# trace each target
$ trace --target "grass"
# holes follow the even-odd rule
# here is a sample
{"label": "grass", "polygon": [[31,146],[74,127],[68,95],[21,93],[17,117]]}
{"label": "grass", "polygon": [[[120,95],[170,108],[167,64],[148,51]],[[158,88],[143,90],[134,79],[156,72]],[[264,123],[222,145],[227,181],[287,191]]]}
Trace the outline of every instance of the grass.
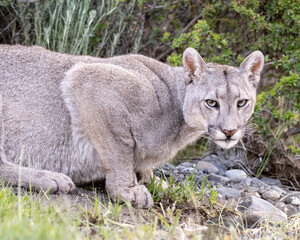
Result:
{"label": "grass", "polygon": [[3,22],[3,31],[0,31],[0,40],[4,42],[12,44],[31,45],[38,45],[54,51],[73,54],[92,55],[106,57],[110,57],[119,53],[120,43],[125,36],[127,31],[132,32],[133,37],[132,42],[134,46],[129,50],[133,53],[137,53],[141,41],[140,37],[141,33],[136,33],[134,24],[130,24],[135,6],[136,0],[125,1],[115,0],[103,0],[99,1],[85,0],[53,0],[45,1],[37,0],[33,2],[19,1],[0,1],[0,17]]}
{"label": "grass", "polygon": [[[176,184],[170,180],[170,186],[165,190],[161,190],[161,183],[155,188],[153,180],[148,187],[154,198],[156,204],[152,210],[133,209],[129,204],[113,203],[104,199],[102,195],[94,191],[94,196],[80,203],[76,203],[68,196],[66,205],[65,195],[61,196],[50,195],[44,192],[36,193],[3,186],[0,191],[0,233],[1,239],[55,239],[59,240],[76,239],[242,239],[296,239],[300,238],[300,216],[290,217],[288,223],[277,225],[264,221],[254,228],[246,228],[242,223],[242,216],[234,209],[220,205],[217,201],[217,188],[208,184],[205,180],[201,183],[196,183],[193,174],[186,181]],[[225,219],[232,218],[230,226]],[[198,185],[198,191],[195,190]]]}

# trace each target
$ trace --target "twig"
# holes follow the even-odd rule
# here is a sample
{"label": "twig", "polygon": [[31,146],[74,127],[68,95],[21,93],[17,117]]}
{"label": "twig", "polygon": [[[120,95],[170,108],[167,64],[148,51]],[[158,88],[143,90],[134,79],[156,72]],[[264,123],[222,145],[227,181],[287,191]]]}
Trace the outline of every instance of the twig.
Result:
{"label": "twig", "polygon": [[[180,32],[179,35],[183,34],[184,33],[199,19],[202,15],[202,13],[199,14],[192,19]],[[174,49],[170,48],[168,50],[159,55],[156,59],[159,60],[163,59],[166,56],[170,54],[173,50]]]}
{"label": "twig", "polygon": [[199,14],[195,17],[181,30],[180,34],[184,33],[185,32],[202,16],[202,13]]}
{"label": "twig", "polygon": [[282,134],[282,138],[285,139],[290,136],[295,135],[299,133],[300,133],[300,127],[295,127],[297,128],[294,128]]}

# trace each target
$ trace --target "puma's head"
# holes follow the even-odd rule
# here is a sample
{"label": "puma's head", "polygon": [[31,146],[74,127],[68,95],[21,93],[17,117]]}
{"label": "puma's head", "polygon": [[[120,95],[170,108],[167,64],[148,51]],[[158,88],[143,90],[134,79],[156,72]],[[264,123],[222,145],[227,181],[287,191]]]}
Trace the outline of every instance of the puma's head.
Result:
{"label": "puma's head", "polygon": [[264,59],[263,55],[260,51],[256,51],[249,55],[241,64],[238,68],[210,63],[206,64],[199,54],[195,49],[187,48],[183,55],[183,65],[186,72],[186,91],[183,108],[183,112],[186,123],[197,131],[204,130],[214,142],[223,148],[232,148],[243,136],[247,122],[253,111],[256,99],[256,89],[264,63]]}

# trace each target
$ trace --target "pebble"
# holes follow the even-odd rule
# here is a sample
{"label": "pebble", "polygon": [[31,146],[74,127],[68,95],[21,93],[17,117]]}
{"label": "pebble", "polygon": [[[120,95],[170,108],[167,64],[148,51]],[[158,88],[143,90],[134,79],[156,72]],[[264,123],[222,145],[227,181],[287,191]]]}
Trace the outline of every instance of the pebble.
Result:
{"label": "pebble", "polygon": [[243,170],[233,169],[234,170],[229,170],[225,172],[225,174],[230,180],[231,181],[237,183],[247,179],[247,175]]}
{"label": "pebble", "polygon": [[180,164],[176,166],[176,168],[180,167],[185,168],[193,168],[197,165],[195,163],[189,162],[184,162],[180,163]]}
{"label": "pebble", "polygon": [[[216,155],[210,155],[200,160],[196,160],[189,162],[183,162],[176,166],[176,167],[170,164],[163,164],[159,167],[155,169],[156,176],[161,176],[165,175],[169,181],[171,170],[175,183],[186,182],[188,177],[193,173],[197,184],[196,191],[201,191],[203,179],[207,180],[212,184],[213,182],[215,189],[218,187],[219,201],[226,203],[228,203],[227,199],[233,199],[238,198],[240,203],[239,210],[243,212],[245,218],[248,223],[254,223],[259,220],[267,218],[273,221],[286,221],[287,216],[300,213],[300,192],[292,191],[287,191],[282,188],[281,180],[264,177],[260,179],[248,176],[245,171],[237,169],[227,170],[233,167],[237,167],[236,163],[230,157],[226,159]],[[208,188],[206,184],[204,188]],[[209,194],[210,189],[208,189]]]}
{"label": "pebble", "polygon": [[272,186],[273,185],[277,185],[275,186],[281,187],[282,185],[281,181],[279,179],[275,179],[266,177],[262,177],[260,180],[268,185]]}
{"label": "pebble", "polygon": [[267,191],[262,194],[263,199],[267,199],[265,200],[269,199],[274,201],[275,200],[279,199],[280,197],[280,193],[275,190],[271,189]]}
{"label": "pebble", "polygon": [[246,192],[244,196],[245,196],[245,198],[253,196],[259,198],[260,198],[260,194],[257,192]]}
{"label": "pebble", "polygon": [[290,215],[299,214],[299,210],[300,211],[298,206],[294,206],[291,204],[287,204],[286,206],[288,210],[288,214]]}
{"label": "pebble", "polygon": [[285,203],[283,202],[279,202],[274,206],[286,213],[288,212],[288,209]]}
{"label": "pebble", "polygon": [[283,201],[287,204],[289,204],[297,197],[290,195],[285,196],[282,200]]}
{"label": "pebble", "polygon": [[211,162],[215,164],[218,164],[225,167],[226,169],[234,167],[236,164],[235,162],[227,159],[225,159],[217,155],[213,154],[212,155],[208,155],[201,160]]}
{"label": "pebble", "polygon": [[207,176],[209,177],[207,177],[209,181],[211,181],[215,183],[220,183],[218,184],[224,185],[229,182],[229,178],[215,174],[216,173],[211,173],[211,174]]}
{"label": "pebble", "polygon": [[298,198],[294,198],[291,202],[291,204],[295,206],[299,206],[300,204],[300,199]]}
{"label": "pebble", "polygon": [[252,196],[248,198],[247,198],[243,201],[242,201],[238,207],[238,211],[239,209],[243,214],[244,212],[245,223],[250,225],[250,226],[259,222],[266,219],[271,221],[278,222],[286,222],[287,220],[287,215],[282,211],[275,207],[271,204],[265,200]]}
{"label": "pebble", "polygon": [[267,190],[271,187],[270,186],[256,178],[252,178],[252,180],[251,187],[252,187],[256,188],[259,193],[262,194]]}
{"label": "pebble", "polygon": [[286,194],[286,191],[281,188],[277,186],[273,185],[274,186],[270,186],[272,187],[270,188],[276,191],[281,195],[279,196],[282,196]]}
{"label": "pebble", "polygon": [[199,161],[196,166],[197,169],[203,171],[205,174],[205,172],[210,173],[218,173],[219,171],[219,170],[213,163],[205,161]]}
{"label": "pebble", "polygon": [[237,190],[232,188],[224,187],[220,187],[218,191],[221,197],[226,199],[231,198],[239,198],[241,195],[240,191]]}

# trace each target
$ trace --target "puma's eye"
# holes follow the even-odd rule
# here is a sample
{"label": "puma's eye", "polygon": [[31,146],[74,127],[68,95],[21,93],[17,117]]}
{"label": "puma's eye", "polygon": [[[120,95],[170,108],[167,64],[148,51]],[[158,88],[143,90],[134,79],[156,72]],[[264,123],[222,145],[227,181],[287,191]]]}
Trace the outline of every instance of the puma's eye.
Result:
{"label": "puma's eye", "polygon": [[248,101],[249,100],[244,99],[239,101],[238,100],[237,106],[240,107],[244,107]]}
{"label": "puma's eye", "polygon": [[206,104],[210,107],[218,107],[218,105],[217,101],[216,101],[209,99],[207,101],[206,99]]}

